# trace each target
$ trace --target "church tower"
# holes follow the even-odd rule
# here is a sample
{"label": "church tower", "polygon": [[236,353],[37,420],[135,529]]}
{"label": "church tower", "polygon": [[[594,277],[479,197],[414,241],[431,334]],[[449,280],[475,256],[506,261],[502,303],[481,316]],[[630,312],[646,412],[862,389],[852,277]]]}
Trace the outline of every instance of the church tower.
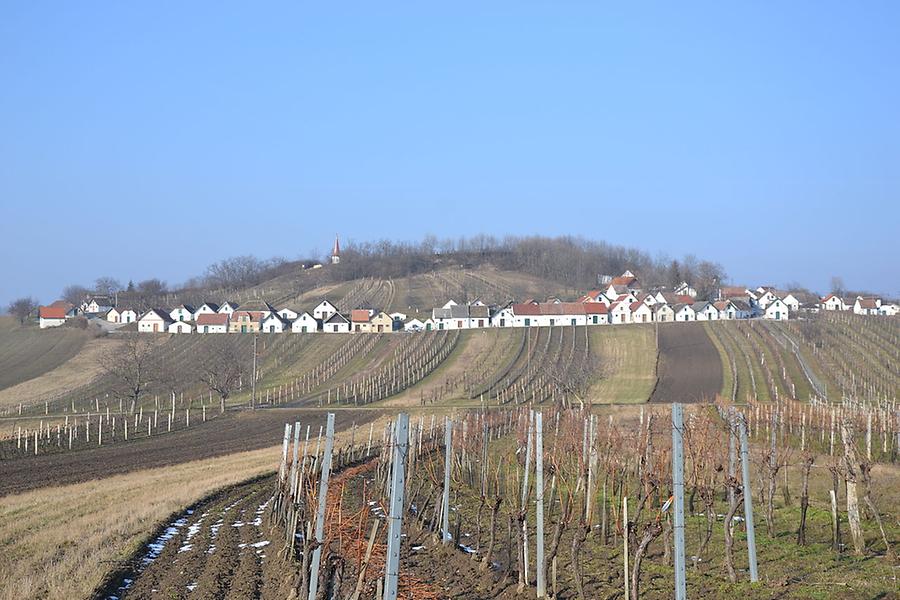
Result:
{"label": "church tower", "polygon": [[331,258],[331,264],[340,264],[340,249],[338,235],[336,235],[333,248]]}

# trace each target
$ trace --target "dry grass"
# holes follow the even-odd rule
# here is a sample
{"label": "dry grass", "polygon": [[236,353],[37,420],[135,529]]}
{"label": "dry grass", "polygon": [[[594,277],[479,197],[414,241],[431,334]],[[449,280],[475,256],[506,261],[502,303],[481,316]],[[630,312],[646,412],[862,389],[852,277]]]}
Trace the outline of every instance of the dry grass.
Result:
{"label": "dry grass", "polygon": [[653,327],[638,325],[591,327],[591,351],[600,359],[599,371],[603,378],[594,383],[589,390],[589,398],[592,403],[628,403],[647,402],[656,380],[656,342]]}
{"label": "dry grass", "polygon": [[[276,470],[280,456],[280,444],[269,448],[187,463],[171,467],[151,469],[79,484],[43,489],[0,499],[0,600],[27,598],[87,598],[110,571],[141,547],[161,522],[216,490]],[[346,431],[336,435],[340,443],[347,442],[350,432]],[[384,424],[375,423],[376,431]]]}

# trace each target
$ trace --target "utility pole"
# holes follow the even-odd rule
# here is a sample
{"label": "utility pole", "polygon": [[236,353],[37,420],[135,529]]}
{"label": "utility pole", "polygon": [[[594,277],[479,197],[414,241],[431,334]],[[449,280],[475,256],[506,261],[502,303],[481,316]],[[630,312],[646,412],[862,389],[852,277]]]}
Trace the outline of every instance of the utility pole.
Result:
{"label": "utility pole", "polygon": [[252,371],[250,409],[255,409],[257,372],[257,351],[258,335],[254,334],[253,343],[253,356]]}
{"label": "utility pole", "polygon": [[685,539],[684,507],[683,436],[683,408],[681,404],[676,403],[672,405],[672,419],[673,423],[672,434],[673,445],[672,462],[674,501],[674,553],[675,587],[675,600],[686,600]]}
{"label": "utility pole", "polygon": [[405,465],[408,452],[409,424],[409,416],[405,413],[399,413],[395,427],[395,434],[391,483],[390,511],[388,521],[387,557],[385,571],[385,585],[383,595],[383,600],[396,600],[398,593],[399,560],[401,540],[402,519],[404,503],[405,475]]}

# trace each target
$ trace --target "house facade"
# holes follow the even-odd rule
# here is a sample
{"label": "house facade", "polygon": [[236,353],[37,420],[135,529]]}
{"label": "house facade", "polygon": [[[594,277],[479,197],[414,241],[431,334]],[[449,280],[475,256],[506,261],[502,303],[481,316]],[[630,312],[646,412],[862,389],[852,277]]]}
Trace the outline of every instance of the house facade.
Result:
{"label": "house facade", "polygon": [[691,322],[696,320],[696,315],[691,304],[680,304],[672,308],[675,312],[675,322]]}
{"label": "house facade", "polygon": [[227,314],[211,313],[204,313],[197,317],[196,322],[196,331],[199,333],[228,333],[229,318]]}
{"label": "house facade", "polygon": [[324,322],[329,320],[331,316],[337,313],[338,311],[337,307],[327,300],[323,300],[313,309],[313,317],[316,319]]}
{"label": "house facade", "polygon": [[631,319],[633,323],[649,323],[653,321],[653,311],[650,305],[640,302],[636,302],[629,307],[631,312]]}
{"label": "house facade", "polygon": [[350,321],[345,317],[339,313],[335,312],[323,324],[323,331],[326,333],[350,333]]}
{"label": "house facade", "polygon": [[659,303],[654,306],[655,315],[653,319],[657,322],[673,322],[675,319],[675,313],[671,305],[667,303]]}
{"label": "house facade", "polygon": [[168,333],[177,334],[184,334],[193,333],[194,327],[190,322],[184,321],[176,320],[168,325]]}
{"label": "house facade", "polygon": [[882,302],[880,298],[876,297],[863,297],[861,296],[856,298],[852,308],[854,314],[861,315],[875,315],[880,314],[879,308],[880,309]]}
{"label": "house facade", "polygon": [[190,321],[194,319],[195,309],[189,305],[182,304],[182,305],[170,311],[169,315],[173,321]]}
{"label": "house facade", "polygon": [[264,333],[282,333],[287,329],[289,329],[289,323],[279,315],[276,313],[270,313],[269,315],[262,318],[261,325],[261,331]]}
{"label": "house facade", "polygon": [[391,316],[384,312],[380,312],[373,317],[372,317],[369,324],[371,332],[380,333],[390,332],[393,331],[394,325],[394,320]]}
{"label": "house facade", "polygon": [[315,333],[318,329],[318,321],[311,315],[308,312],[304,312],[291,322],[291,331],[295,333]]}
{"label": "house facade", "polygon": [[226,302],[220,306],[217,312],[220,314],[226,314],[230,316],[234,314],[238,310],[239,306],[237,303],[231,302]]}
{"label": "house facade", "polygon": [[39,328],[42,329],[61,326],[65,323],[68,313],[69,313],[64,306],[41,306],[39,309]]}
{"label": "house facade", "polygon": [[847,309],[842,298],[835,294],[829,294],[823,298],[820,304],[823,310],[834,311],[838,311],[847,310]]}
{"label": "house facade", "polygon": [[780,298],[776,298],[768,304],[764,311],[763,315],[765,319],[778,320],[788,320],[789,316],[789,308]]}
{"label": "house facade", "polygon": [[230,315],[228,332],[233,333],[256,333],[260,331],[263,315],[261,311],[252,311],[236,310]]}
{"label": "house facade", "polygon": [[135,322],[139,319],[139,314],[137,310],[130,308],[120,309],[120,323],[130,323]]}
{"label": "house facade", "polygon": [[196,322],[200,315],[205,314],[219,314],[219,305],[214,303],[206,302],[194,311],[194,319]]}
{"label": "house facade", "polygon": [[173,322],[167,310],[162,309],[150,309],[138,320],[138,331],[148,333],[166,333],[169,325]]}

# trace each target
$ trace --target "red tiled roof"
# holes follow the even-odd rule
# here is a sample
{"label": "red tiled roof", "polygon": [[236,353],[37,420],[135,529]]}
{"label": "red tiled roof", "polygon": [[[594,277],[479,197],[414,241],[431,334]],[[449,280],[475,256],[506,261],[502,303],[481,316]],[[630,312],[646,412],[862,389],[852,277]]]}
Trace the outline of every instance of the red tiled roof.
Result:
{"label": "red tiled roof", "polygon": [[39,317],[45,319],[65,319],[67,311],[66,307],[58,306],[54,306],[41,306],[39,309]]}
{"label": "red tiled roof", "polygon": [[636,277],[621,276],[612,278],[611,285],[616,286],[629,286],[636,282]]}
{"label": "red tiled roof", "polygon": [[370,314],[368,310],[362,309],[355,309],[351,311],[351,321],[361,323],[365,323],[370,321]]}
{"label": "red tiled roof", "polygon": [[639,308],[643,305],[641,302],[635,302],[630,304],[629,309],[633,312]]}
{"label": "red tiled roof", "polygon": [[746,296],[747,292],[746,288],[738,286],[726,286],[722,287],[720,291],[722,296],[727,299],[732,296]]}
{"label": "red tiled roof", "polygon": [[857,300],[861,308],[866,309],[876,309],[877,305],[876,298],[860,298]]}
{"label": "red tiled roof", "polygon": [[198,316],[196,321],[198,326],[205,325],[227,325],[229,319],[227,314],[209,313],[203,313]]}
{"label": "red tiled roof", "polygon": [[242,316],[249,316],[251,321],[261,321],[263,316],[263,311],[254,311],[240,310],[234,312],[232,316],[232,320],[238,320]]}
{"label": "red tiled roof", "polygon": [[689,295],[676,295],[676,303],[683,304],[694,304],[694,298]]}
{"label": "red tiled roof", "polygon": [[540,315],[541,313],[540,307],[538,305],[530,303],[522,303],[520,304],[513,304],[512,307],[513,312],[517,315],[536,316]]}
{"label": "red tiled roof", "polygon": [[75,307],[70,303],[64,300],[57,300],[48,306],[56,308],[63,307],[66,311],[70,310]]}
{"label": "red tiled roof", "polygon": [[606,305],[600,302],[590,302],[583,305],[586,314],[608,314],[608,309]]}

